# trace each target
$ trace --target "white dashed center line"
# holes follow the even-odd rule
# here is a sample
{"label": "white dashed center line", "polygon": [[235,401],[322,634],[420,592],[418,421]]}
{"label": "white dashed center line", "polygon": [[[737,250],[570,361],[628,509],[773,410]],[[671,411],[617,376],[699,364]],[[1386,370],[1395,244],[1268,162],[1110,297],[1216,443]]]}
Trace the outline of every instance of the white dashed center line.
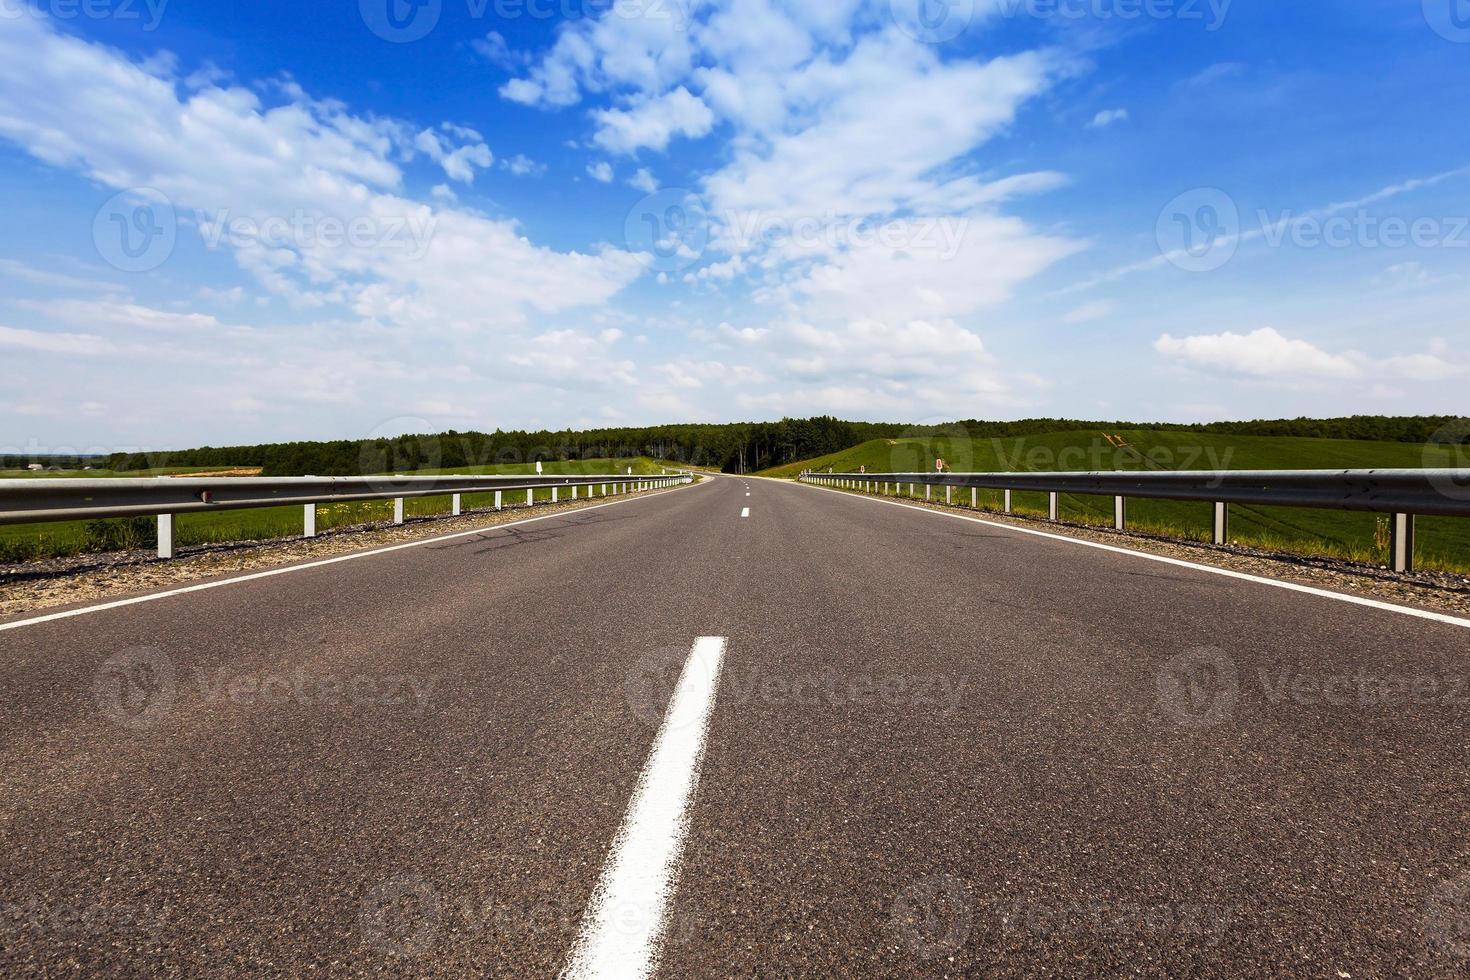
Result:
{"label": "white dashed center line", "polygon": [[745,507],[747,508],[743,508],[740,516],[743,518],[748,518],[750,515],[750,507]]}
{"label": "white dashed center line", "polygon": [[583,919],[581,930],[563,977],[567,980],[599,978],[643,978],[651,975],[657,965],[668,904],[677,884],[678,861],[687,827],[686,812],[695,791],[727,638],[702,636],[695,642],[666,713],[661,730],[635,790],[630,807]]}

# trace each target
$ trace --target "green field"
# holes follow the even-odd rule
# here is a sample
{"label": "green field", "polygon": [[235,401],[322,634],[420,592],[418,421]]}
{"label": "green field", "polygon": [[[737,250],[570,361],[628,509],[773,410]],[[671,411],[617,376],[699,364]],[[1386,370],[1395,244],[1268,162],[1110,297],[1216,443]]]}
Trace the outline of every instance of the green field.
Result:
{"label": "green field", "polygon": [[[1119,470],[1410,468],[1465,465],[1453,447],[1404,443],[1284,437],[1214,435],[1188,432],[1129,429],[1112,431],[1074,431],[1019,438],[971,439],[963,435],[871,441],[839,453],[767,471],[761,475],[792,478],[806,469],[841,472],[931,472],[940,457],[956,472],[1077,472]],[[1387,560],[1386,520],[1378,515],[1307,509],[1235,505],[1231,509],[1231,540],[1242,545],[1376,562]],[[1210,539],[1210,512],[1208,503],[1136,500],[1128,502],[1130,527],[1197,540]],[[1470,572],[1470,519],[1421,517],[1418,522],[1418,560],[1421,567]],[[1064,494],[1061,503],[1063,519],[1107,526],[1112,520],[1112,499]],[[1016,493],[1012,501],[1019,512],[1046,515],[1045,494]],[[981,505],[999,510],[1000,494],[981,491]]]}
{"label": "green field", "polygon": [[[0,527],[0,561],[19,561],[128,547],[150,547],[153,531],[153,519],[146,518],[134,521],[66,522]],[[297,505],[178,516],[175,526],[175,542],[180,545],[289,538],[302,534],[302,509]],[[318,507],[318,530],[392,519],[392,500],[322,505]],[[542,463],[547,474],[623,474],[630,465],[635,475],[656,475],[662,471],[661,465],[647,458],[629,459],[599,459]],[[218,467],[118,473],[97,470],[39,473],[24,471],[0,471],[0,480],[21,477],[90,478],[159,476],[215,471]],[[417,474],[528,475],[536,471],[533,463],[483,466],[449,470],[423,470]],[[405,501],[406,517],[449,514],[450,497],[411,498]],[[493,506],[493,494],[464,494],[463,504],[466,509]],[[506,505],[525,505],[524,491],[506,496]],[[550,490],[536,491],[537,501],[550,501]]]}

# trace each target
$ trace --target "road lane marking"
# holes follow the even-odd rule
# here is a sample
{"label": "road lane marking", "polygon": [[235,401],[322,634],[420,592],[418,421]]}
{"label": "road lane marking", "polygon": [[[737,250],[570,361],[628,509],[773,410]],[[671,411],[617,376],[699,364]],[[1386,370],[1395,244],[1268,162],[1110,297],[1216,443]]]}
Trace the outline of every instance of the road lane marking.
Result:
{"label": "road lane marking", "polygon": [[750,507],[745,507],[747,508],[743,508],[740,516],[743,518],[748,518],[750,515]]}
{"label": "road lane marking", "polygon": [[535,517],[364,551],[356,552],[301,564],[295,564],[215,581],[199,583],[170,590],[122,599],[0,624],[0,632],[163,599],[335,564],[498,531],[554,518],[566,517],[613,506],[648,500],[670,492],[709,484],[694,483],[656,491],[640,496],[627,496],[601,504],[556,512]]}
{"label": "road lane marking", "polygon": [[1126,548],[980,518],[909,505],[901,502],[804,483],[795,485],[852,498],[898,507],[910,511],[980,524],[985,526],[1147,560],[1337,601],[1470,629],[1470,619],[1327,590]]}
{"label": "road lane marking", "polygon": [[727,638],[702,636],[694,643],[652,750],[633,795],[630,807],[582,921],[581,929],[562,977],[566,980],[601,978],[638,978],[650,976],[657,964],[669,900],[676,888],[679,857],[687,828],[687,810],[696,788]]}

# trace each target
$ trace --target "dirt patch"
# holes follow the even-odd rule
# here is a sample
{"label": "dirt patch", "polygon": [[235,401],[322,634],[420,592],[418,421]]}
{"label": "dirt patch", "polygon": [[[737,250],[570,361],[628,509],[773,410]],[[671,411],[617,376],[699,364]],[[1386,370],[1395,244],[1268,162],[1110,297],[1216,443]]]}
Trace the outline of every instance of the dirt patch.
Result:
{"label": "dirt patch", "polygon": [[263,468],[241,468],[202,472],[180,473],[167,475],[171,478],[182,479],[198,478],[237,477],[256,477],[261,475]]}

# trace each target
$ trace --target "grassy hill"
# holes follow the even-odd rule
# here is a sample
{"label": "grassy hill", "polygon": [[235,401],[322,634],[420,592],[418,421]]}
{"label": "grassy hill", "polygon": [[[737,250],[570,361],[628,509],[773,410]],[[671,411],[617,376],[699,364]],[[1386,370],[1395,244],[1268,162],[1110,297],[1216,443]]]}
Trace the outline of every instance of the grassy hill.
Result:
{"label": "grassy hill", "polygon": [[[1267,436],[1247,436],[1146,429],[1064,431],[1016,438],[971,438],[958,428],[952,435],[873,440],[838,453],[766,471],[760,475],[793,478],[805,469],[855,472],[862,466],[869,472],[930,472],[941,457],[957,472],[1076,472],[1122,470],[1404,468],[1464,465],[1453,447],[1410,443]],[[1299,552],[1377,561],[1386,557],[1386,523],[1376,515],[1273,507],[1232,506],[1231,538],[1239,543]],[[1205,503],[1130,500],[1129,519],[1133,527],[1202,540],[1209,537],[1209,506]],[[1470,571],[1470,519],[1419,518],[1420,564],[1451,570]],[[1067,494],[1062,499],[1063,519],[1102,524],[1111,523],[1111,499]],[[1047,502],[1042,494],[1016,494],[1013,500],[1018,510],[1044,515]],[[998,506],[1000,495],[981,493],[982,505]]]}
{"label": "grassy hill", "polygon": [[[153,538],[152,518],[135,521],[64,522],[0,527],[0,561],[16,561],[125,547],[147,547]],[[181,515],[176,519],[175,540],[181,545],[294,537],[302,533],[302,512],[299,505]],[[392,501],[386,500],[318,506],[318,530],[392,519]],[[623,459],[598,459],[543,463],[544,472],[551,474],[623,474],[630,465],[637,476],[662,473],[661,464],[646,458]],[[0,478],[38,477],[89,478],[185,475],[219,468],[183,467],[174,469],[113,473],[105,470],[40,473],[0,470]],[[534,473],[534,464],[509,464],[447,469],[419,470],[415,475],[456,474],[493,475],[524,475]],[[406,517],[446,514],[450,511],[449,497],[413,498],[405,502]],[[464,494],[464,508],[493,506],[493,494]],[[549,500],[550,491],[538,491],[537,500]],[[506,502],[524,503],[523,493]]]}

